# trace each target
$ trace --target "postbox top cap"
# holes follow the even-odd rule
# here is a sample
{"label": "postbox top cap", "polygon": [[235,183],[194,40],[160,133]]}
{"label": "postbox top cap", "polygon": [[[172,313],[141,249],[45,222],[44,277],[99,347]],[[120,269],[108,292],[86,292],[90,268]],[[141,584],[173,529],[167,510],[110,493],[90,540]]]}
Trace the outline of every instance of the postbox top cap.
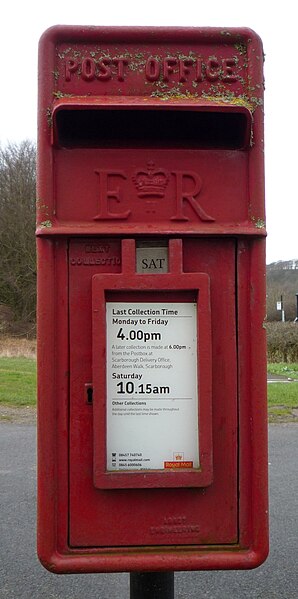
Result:
{"label": "postbox top cap", "polygon": [[201,97],[201,98],[180,94],[181,95],[171,96],[165,98],[137,96],[96,96],[92,97],[80,96],[63,97],[54,102],[53,110],[53,114],[60,110],[97,109],[114,109],[118,110],[147,109],[173,109],[177,110],[182,109],[187,110],[231,112],[246,113],[247,118],[251,112],[251,108],[248,103],[241,99],[230,99],[224,100],[221,98],[215,98]]}

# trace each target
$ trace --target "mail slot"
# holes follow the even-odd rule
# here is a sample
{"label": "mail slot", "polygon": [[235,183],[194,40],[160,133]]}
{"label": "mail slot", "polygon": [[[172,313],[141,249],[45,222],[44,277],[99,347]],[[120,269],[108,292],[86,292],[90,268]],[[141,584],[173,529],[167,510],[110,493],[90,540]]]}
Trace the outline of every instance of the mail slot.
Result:
{"label": "mail slot", "polygon": [[257,34],[247,29],[55,27],[47,30],[40,41],[37,239],[38,255],[38,555],[44,566],[55,573],[256,568],[264,560],[268,550],[267,447],[264,256],[265,230],[263,154],[263,101],[262,46]]}

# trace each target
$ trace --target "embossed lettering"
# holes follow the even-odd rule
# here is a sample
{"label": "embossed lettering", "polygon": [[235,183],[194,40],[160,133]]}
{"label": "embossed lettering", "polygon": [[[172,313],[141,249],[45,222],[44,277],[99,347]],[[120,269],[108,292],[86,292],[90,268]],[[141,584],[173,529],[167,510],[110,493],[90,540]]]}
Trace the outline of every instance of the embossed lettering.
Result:
{"label": "embossed lettering", "polygon": [[203,60],[200,58],[198,58],[196,64],[196,81],[201,82],[203,79]]}
{"label": "embossed lettering", "polygon": [[178,60],[172,57],[167,57],[169,58],[165,58],[163,62],[163,75],[164,81],[169,81],[170,75],[174,73],[174,69],[173,67],[177,65]]}
{"label": "embossed lettering", "polygon": [[93,59],[89,58],[85,58],[82,62],[82,78],[86,81],[90,81],[94,80],[95,76],[95,62]]}
{"label": "embossed lettering", "polygon": [[85,252],[88,253],[108,253],[110,250],[110,245],[104,245],[93,243],[95,244],[89,244],[85,246]]}
{"label": "embossed lettering", "polygon": [[188,78],[189,77],[186,76],[190,74],[190,70],[189,67],[192,66],[193,62],[192,60],[188,59],[180,59],[179,62],[179,81],[182,82],[186,82]]}
{"label": "embossed lettering", "polygon": [[150,533],[153,534],[158,534],[162,535],[167,534],[182,534],[199,533],[200,529],[199,525],[195,525],[189,524],[191,525],[179,526],[165,526],[151,527],[150,529]]}
{"label": "embossed lettering", "polygon": [[113,59],[113,65],[114,63],[117,67],[117,77],[118,81],[124,81],[124,67],[128,65],[128,60],[124,58],[116,58],[118,59]]}
{"label": "embossed lettering", "polygon": [[111,69],[109,66],[111,62],[112,61],[108,58],[104,58],[98,62],[98,66],[97,79],[104,81],[107,81],[111,79],[112,75]]}
{"label": "embossed lettering", "polygon": [[220,68],[219,61],[215,58],[209,58],[206,65],[206,78],[210,81],[215,81],[219,79],[220,73]]}
{"label": "embossed lettering", "polygon": [[200,526],[196,523],[187,523],[187,519],[186,516],[170,516],[164,518],[162,525],[150,526],[150,533],[154,535],[177,534],[185,534],[200,533]]}
{"label": "embossed lettering", "polygon": [[71,81],[71,74],[77,71],[78,69],[78,62],[72,59],[69,60],[65,62],[65,80],[67,81]]}
{"label": "embossed lettering", "polygon": [[160,75],[160,65],[159,61],[155,58],[152,57],[147,60],[145,70],[145,74],[148,81],[157,81]]}
{"label": "embossed lettering", "polygon": [[[201,190],[202,184],[201,178],[195,171],[173,171],[171,174],[175,177],[176,199],[175,214],[169,218],[175,221],[189,221],[190,217],[185,212],[186,205],[190,206],[195,215],[202,221],[207,222],[213,222],[215,219],[205,211],[198,201],[198,196]],[[99,177],[99,212],[94,218],[94,220],[126,220],[130,215],[132,210],[114,211],[112,202],[120,203],[125,200],[124,193],[124,186],[120,185],[115,185],[115,178],[124,181],[128,179],[124,171],[102,170],[94,170],[95,174]],[[137,195],[142,198],[147,196],[164,197],[167,185],[170,175],[162,169],[157,169],[152,176],[152,172],[144,172],[145,182],[142,177],[143,171],[137,171],[138,176],[133,175],[132,179],[136,185],[137,189]],[[139,190],[139,185],[141,185],[141,193]]]}
{"label": "embossed lettering", "polygon": [[[159,80],[167,82],[173,79],[181,83],[192,82],[201,82],[205,79],[213,82],[221,80],[226,83],[232,83],[238,80],[240,74],[238,71],[240,67],[238,56],[233,56],[222,58],[213,55],[206,58],[199,56],[196,57],[192,51],[190,55],[182,58],[178,56],[157,57],[150,56],[146,59],[145,68],[142,60],[139,65],[139,72],[144,74],[146,80],[153,83]],[[81,62],[74,58],[66,60],[64,65],[65,73],[65,81],[70,82],[74,73],[88,83],[96,79],[100,81],[109,81],[112,77],[122,82],[136,69],[135,67],[130,71],[125,68],[129,65],[129,59],[122,57],[108,57],[105,55],[96,60],[90,56],[84,57]],[[138,63],[138,58],[136,57],[134,63],[137,67]]]}
{"label": "embossed lettering", "polygon": [[73,266],[117,266],[121,264],[121,262],[120,257],[116,256],[112,256],[104,258],[90,257],[83,257],[71,258],[70,263]]}
{"label": "embossed lettering", "polygon": [[168,525],[179,524],[184,524],[186,521],[186,516],[182,515],[183,516],[172,516],[164,517],[164,524]]}
{"label": "embossed lettering", "polygon": [[237,75],[233,70],[236,66],[236,61],[235,57],[233,58],[222,59],[223,72],[222,79],[225,82],[233,82],[237,80]]}
{"label": "embossed lettering", "polygon": [[118,177],[121,179],[126,180],[127,178],[123,171],[115,171],[95,170],[95,174],[99,176],[100,202],[100,209],[99,214],[94,217],[94,220],[112,220],[127,219],[131,212],[130,210],[121,213],[117,212],[111,212],[109,204],[110,200],[116,200],[117,203],[121,202],[123,195],[121,187],[116,187],[116,189],[109,189],[109,177]]}
{"label": "embossed lettering", "polygon": [[[176,178],[176,214],[170,218],[171,220],[180,221],[188,221],[189,219],[184,212],[184,205],[186,201],[189,204],[198,217],[203,221],[211,222],[215,220],[213,217],[209,216],[196,200],[196,196],[200,193],[202,185],[202,181],[198,174],[192,171],[187,172],[177,171],[172,173]],[[193,187],[190,191],[185,189],[184,186],[187,180],[193,181]]]}

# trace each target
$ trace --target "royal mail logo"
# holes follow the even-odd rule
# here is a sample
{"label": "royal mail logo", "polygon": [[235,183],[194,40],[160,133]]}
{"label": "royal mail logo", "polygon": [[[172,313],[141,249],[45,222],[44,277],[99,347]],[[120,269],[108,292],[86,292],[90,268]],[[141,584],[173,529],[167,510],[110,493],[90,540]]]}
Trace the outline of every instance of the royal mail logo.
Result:
{"label": "royal mail logo", "polygon": [[184,460],[184,453],[182,452],[174,452],[173,455],[173,461],[165,461],[164,464],[164,468],[167,469],[186,469],[193,468],[193,461],[188,460]]}
{"label": "royal mail logo", "polygon": [[164,464],[164,469],[189,469],[193,468],[193,461],[165,461]]}
{"label": "royal mail logo", "polygon": [[174,460],[177,461],[182,461],[184,458],[184,453],[180,452],[174,452],[173,457]]}
{"label": "royal mail logo", "polygon": [[152,197],[156,197],[163,198],[165,194],[165,191],[169,181],[169,174],[163,169],[159,168],[155,168],[155,163],[151,161],[147,163],[147,170],[136,171],[132,178],[138,192],[137,196],[141,198]]}

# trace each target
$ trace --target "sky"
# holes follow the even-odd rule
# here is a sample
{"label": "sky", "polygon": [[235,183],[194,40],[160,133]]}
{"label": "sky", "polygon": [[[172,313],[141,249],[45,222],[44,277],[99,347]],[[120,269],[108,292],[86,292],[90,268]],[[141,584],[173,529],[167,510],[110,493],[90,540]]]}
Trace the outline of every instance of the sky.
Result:
{"label": "sky", "polygon": [[203,3],[196,0],[189,0],[185,3],[165,0],[151,0],[147,2],[125,1],[102,2],[91,0],[84,2],[76,2],[68,0],[52,0],[48,3],[31,0],[12,0],[1,4],[0,67],[2,78],[0,100],[0,146],[5,147],[9,142],[18,143],[25,139],[36,140],[37,100],[37,51],[40,35],[50,26],[60,24],[64,25],[157,26],[176,26],[249,27],[255,30],[262,39],[266,56],[264,68],[266,89],[265,94],[265,146],[267,237],[267,263],[279,260],[298,259],[297,217],[298,213],[296,168],[297,162],[298,119],[295,111],[298,91],[297,74],[297,39],[296,20],[293,15],[293,0],[287,0],[276,4],[252,0],[248,3],[237,0],[215,0]]}

